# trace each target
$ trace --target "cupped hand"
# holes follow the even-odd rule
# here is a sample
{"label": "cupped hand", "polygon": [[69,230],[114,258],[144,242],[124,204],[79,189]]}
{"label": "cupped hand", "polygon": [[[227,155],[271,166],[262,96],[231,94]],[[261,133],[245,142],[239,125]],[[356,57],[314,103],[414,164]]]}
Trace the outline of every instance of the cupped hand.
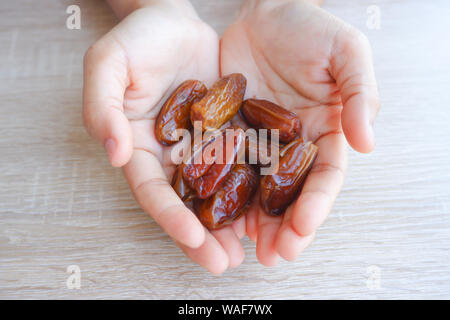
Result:
{"label": "cupped hand", "polygon": [[246,230],[250,238],[257,241],[257,257],[263,265],[275,265],[280,256],[287,260],[292,260],[311,243],[316,230],[327,216],[343,184],[346,169],[347,155],[346,141],[358,152],[370,152],[374,146],[372,125],[379,106],[378,93],[372,64],[371,51],[368,41],[359,31],[307,1],[295,0],[249,0],[245,4],[237,21],[226,30],[221,41],[221,74],[241,72],[248,78],[246,97],[254,97],[271,100],[297,113],[303,123],[302,133],[308,140],[312,140],[319,148],[318,156],[299,196],[282,217],[267,216],[256,203],[247,215]]}
{"label": "cupped hand", "polygon": [[202,226],[196,217],[182,202],[171,187],[170,182],[175,166],[171,160],[170,149],[159,144],[154,135],[155,119],[166,97],[184,80],[195,79],[203,81],[209,86],[219,77],[219,41],[215,32],[200,20],[189,3],[181,1],[150,1],[150,5],[136,10],[127,16],[115,27],[88,50],[85,57],[85,70],[83,100],[83,112],[85,124],[89,133],[105,145],[111,164],[123,168],[125,175],[138,202],[173,239],[188,256],[213,273],[222,273],[226,268],[239,265],[245,256],[239,240],[245,233],[245,219],[241,219],[229,227],[210,233]]}

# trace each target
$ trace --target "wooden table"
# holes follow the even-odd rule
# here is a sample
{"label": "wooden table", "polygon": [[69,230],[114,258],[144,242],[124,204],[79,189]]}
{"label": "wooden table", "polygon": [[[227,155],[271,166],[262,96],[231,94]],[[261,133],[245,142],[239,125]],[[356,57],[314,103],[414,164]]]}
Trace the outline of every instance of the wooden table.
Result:
{"label": "wooden table", "polygon": [[[273,268],[264,268],[255,259],[255,244],[244,238],[246,257],[243,265],[219,277],[211,275],[188,260],[162,230],[137,206],[120,171],[109,166],[103,148],[88,137],[82,125],[81,113],[82,57],[87,47],[117,22],[103,1],[23,0],[1,2],[0,43],[1,111],[0,124],[0,298],[205,298],[266,298],[283,299],[314,298],[351,299],[450,298],[450,7],[447,1],[328,0],[323,7],[361,29],[371,40],[383,106],[376,123],[377,148],[371,155],[362,155],[350,150],[350,163],[345,185],[327,221],[319,230],[315,242],[293,263],[284,262]],[[236,15],[241,0],[223,1],[192,0],[201,16],[221,33]],[[66,29],[66,8],[72,4],[80,5],[82,15],[81,31]],[[381,14],[380,29],[367,28],[367,8],[377,4]],[[81,273],[81,289],[69,289],[67,267],[77,265]]]}

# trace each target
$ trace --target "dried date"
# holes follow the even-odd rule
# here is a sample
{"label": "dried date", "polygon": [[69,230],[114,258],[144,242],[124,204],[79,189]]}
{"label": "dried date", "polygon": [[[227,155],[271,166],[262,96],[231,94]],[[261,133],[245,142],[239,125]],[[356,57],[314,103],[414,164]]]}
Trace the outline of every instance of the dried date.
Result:
{"label": "dried date", "polygon": [[241,108],[241,112],[247,123],[252,127],[258,129],[270,129],[268,130],[279,129],[279,140],[282,142],[287,143],[298,137],[301,132],[301,124],[299,119],[296,114],[276,104],[266,100],[254,99],[249,99],[244,101]]}
{"label": "dried date", "polygon": [[155,134],[158,141],[165,145],[171,145],[178,141],[178,137],[175,135],[177,129],[188,129],[191,127],[190,116],[191,108],[192,104],[204,97],[207,92],[206,86],[198,80],[187,80],[180,84],[175,91],[171,94],[162,107],[155,123]]}
{"label": "dried date", "polygon": [[279,166],[277,172],[271,175],[264,176],[260,181],[260,186],[261,190],[260,197],[260,203],[265,212],[277,216],[283,214],[286,209],[295,199],[302,187],[305,179],[316,157],[319,148],[311,142],[305,142],[300,137],[284,147],[280,152]]}
{"label": "dried date", "polygon": [[173,176],[171,185],[177,194],[183,202],[192,201],[195,197],[195,190],[192,189],[185,181],[182,174],[184,166],[184,164],[180,164],[177,168]]}
{"label": "dried date", "polygon": [[253,168],[247,164],[238,164],[233,169],[221,187],[214,195],[203,201],[196,198],[195,203],[196,212],[199,219],[207,229],[217,229],[229,224],[243,214],[247,210],[251,199],[256,190],[258,178]]}
{"label": "dried date", "polygon": [[240,128],[233,127],[221,130],[222,134],[216,135],[203,145],[201,149],[194,152],[191,158],[186,164],[183,169],[183,176],[186,182],[196,191],[197,197],[204,199],[209,197],[216,192],[235,165],[238,158],[244,153],[245,143],[245,132]]}
{"label": "dried date", "polygon": [[192,105],[191,112],[191,120],[193,124],[196,121],[201,121],[203,131],[218,129],[226,122],[232,118],[238,111],[241,106],[244,97],[246,86],[246,79],[242,74],[236,73],[225,76],[220,79],[211,87],[203,98]]}

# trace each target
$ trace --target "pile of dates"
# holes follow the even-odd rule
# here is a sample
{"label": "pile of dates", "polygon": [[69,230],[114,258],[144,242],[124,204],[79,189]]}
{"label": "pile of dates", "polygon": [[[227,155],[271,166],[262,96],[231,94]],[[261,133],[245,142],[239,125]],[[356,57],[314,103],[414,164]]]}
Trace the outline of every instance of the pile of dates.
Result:
{"label": "pile of dates", "polygon": [[[181,199],[192,208],[203,225],[209,229],[218,229],[230,223],[247,211],[259,186],[260,205],[266,213],[279,216],[283,214],[286,209],[297,197],[318,152],[318,147],[301,137],[301,123],[297,115],[267,100],[251,99],[243,101],[246,88],[246,79],[242,74],[236,73],[222,77],[209,89],[198,80],[186,80],[167,98],[156,120],[155,136],[160,143],[167,146],[172,145],[180,140],[179,130],[192,130],[193,126],[200,129],[200,135],[194,136],[189,147],[190,151],[176,169],[172,181],[172,186]],[[230,125],[230,120],[235,116],[243,122],[242,126]],[[277,168],[263,175],[263,170],[275,163]],[[246,131],[241,127],[247,127]]]}

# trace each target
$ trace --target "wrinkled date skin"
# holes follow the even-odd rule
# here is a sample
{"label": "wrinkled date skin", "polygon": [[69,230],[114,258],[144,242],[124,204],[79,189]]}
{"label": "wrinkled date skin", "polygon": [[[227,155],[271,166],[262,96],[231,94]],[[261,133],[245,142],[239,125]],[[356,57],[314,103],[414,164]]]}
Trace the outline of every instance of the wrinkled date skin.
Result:
{"label": "wrinkled date skin", "polygon": [[206,86],[198,80],[187,80],[180,84],[176,90],[171,94],[162,107],[155,123],[155,134],[158,141],[165,145],[171,145],[178,141],[177,137],[172,135],[176,132],[176,129],[188,129],[191,127],[190,116],[191,108],[193,104],[203,98],[207,92]]}
{"label": "wrinkled date skin", "polygon": [[257,188],[258,177],[251,165],[245,164],[237,164],[231,172],[219,190],[211,197],[203,201],[199,199],[194,200],[195,210],[199,219],[205,227],[211,230],[220,228],[230,223],[243,214],[248,209],[250,201]]}
{"label": "wrinkled date skin", "polygon": [[244,101],[241,110],[243,117],[250,126],[257,129],[279,129],[279,139],[281,142],[288,143],[298,137],[301,132],[301,124],[299,119],[296,114],[289,111],[269,101],[256,99],[249,99]]}
{"label": "wrinkled date skin", "polygon": [[293,141],[284,147],[280,152],[279,166],[277,172],[271,175],[264,176],[260,181],[261,192],[260,195],[260,204],[266,213],[279,216],[284,213],[287,207],[293,202],[300,191],[306,177],[316,157],[319,148],[311,142],[304,142],[301,138]]}
{"label": "wrinkled date skin", "polygon": [[241,106],[244,97],[246,86],[246,78],[241,74],[235,73],[223,77],[216,82],[208,91],[202,99],[192,105],[191,110],[191,122],[200,121],[202,122],[202,131],[218,129],[226,122],[230,120],[238,111]]}
{"label": "wrinkled date skin", "polygon": [[217,191],[235,165],[237,160],[241,153],[244,153],[245,145],[245,132],[240,128],[233,127],[221,130],[222,134],[215,136],[203,145],[201,149],[194,152],[190,160],[185,165],[183,169],[183,177],[190,187],[194,189],[198,198],[205,199],[209,197]]}

